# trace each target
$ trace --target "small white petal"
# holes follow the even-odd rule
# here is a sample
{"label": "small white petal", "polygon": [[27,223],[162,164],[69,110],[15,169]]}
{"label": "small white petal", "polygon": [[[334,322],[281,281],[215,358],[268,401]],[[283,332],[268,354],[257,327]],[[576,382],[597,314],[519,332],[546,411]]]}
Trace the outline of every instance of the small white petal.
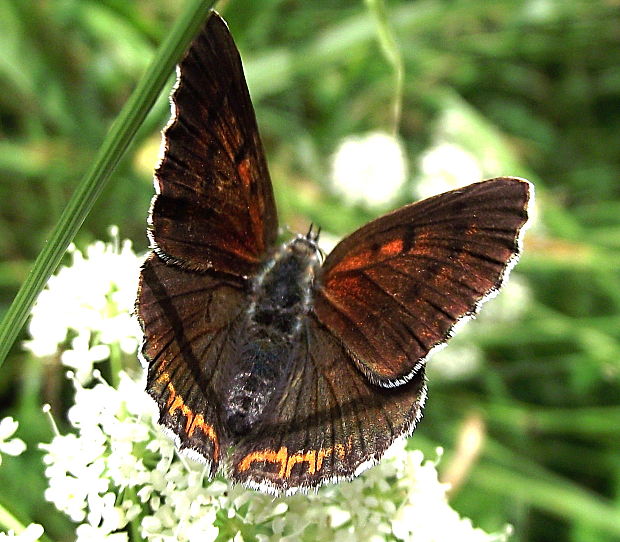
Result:
{"label": "small white petal", "polygon": [[26,448],[25,442],[18,438],[15,438],[8,441],[0,444],[0,451],[9,455],[13,456],[17,456],[24,452]]}
{"label": "small white petal", "polygon": [[3,441],[9,438],[14,434],[18,427],[19,423],[14,418],[9,416],[4,418],[0,422],[0,441]]}

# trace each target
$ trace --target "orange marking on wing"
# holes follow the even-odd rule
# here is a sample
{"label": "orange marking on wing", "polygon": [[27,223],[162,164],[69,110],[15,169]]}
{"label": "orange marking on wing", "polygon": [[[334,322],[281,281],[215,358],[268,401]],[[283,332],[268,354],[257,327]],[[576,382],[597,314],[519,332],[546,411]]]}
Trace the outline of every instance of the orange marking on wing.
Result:
{"label": "orange marking on wing", "polygon": [[[249,192],[251,192],[250,186],[251,187],[253,178],[253,174],[250,159],[246,157],[237,165],[237,171],[245,189]],[[253,232],[258,240],[262,240],[261,234],[261,226],[262,222],[260,205],[251,205],[248,209],[252,226]],[[248,260],[247,254],[243,253],[241,256]],[[261,250],[263,247],[261,246],[257,249]]]}
{"label": "orange marking on wing", "polygon": [[307,452],[299,452],[289,456],[286,467],[285,478],[290,477],[292,469],[295,464],[299,463],[308,462],[308,468],[307,472],[310,474],[314,474],[316,470],[316,450],[311,450]]}
{"label": "orange marking on wing", "polygon": [[248,189],[252,181],[250,162],[248,158],[246,157],[237,165],[237,169],[239,176],[241,179],[245,188]]}
{"label": "orange marking on wing", "polygon": [[163,384],[167,385],[168,384],[170,379],[169,374],[169,373],[165,371],[160,373],[155,382],[156,385],[160,385]]}
{"label": "orange marking on wing", "polygon": [[337,455],[339,459],[343,460],[346,454],[345,447],[345,446],[339,443],[334,446]]}
{"label": "orange marking on wing", "polygon": [[395,239],[383,245],[382,244],[379,250],[380,255],[386,257],[395,256],[403,252],[403,241],[400,239]]}
{"label": "orange marking on wing", "polygon": [[167,387],[169,394],[166,404],[169,414],[173,417],[175,410],[180,410],[182,415],[186,417],[185,432],[190,438],[198,427],[210,439],[213,445],[213,458],[216,462],[219,457],[219,443],[217,435],[213,426],[205,422],[204,418],[202,414],[196,414],[185,404],[183,399],[176,391],[172,383],[168,382]]}
{"label": "orange marking on wing", "polygon": [[277,451],[270,449],[258,450],[250,453],[243,457],[239,464],[239,471],[248,471],[254,462],[265,462],[279,464],[279,469],[277,476],[281,478],[289,478],[295,465],[299,463],[308,463],[307,472],[312,475],[321,470],[325,458],[331,456],[335,452],[339,459],[342,461],[351,450],[352,444],[352,438],[350,437],[346,445],[341,444],[337,444],[333,447],[323,448],[316,450],[302,451],[289,455],[287,448],[283,446]]}
{"label": "orange marking on wing", "polygon": [[185,405],[182,397],[178,395],[175,395],[172,403],[169,408],[169,414],[174,415],[175,410],[181,410],[181,413],[186,416],[191,413],[191,410]]}
{"label": "orange marking on wing", "polygon": [[213,457],[216,462],[219,458],[219,444],[217,436],[214,429],[210,424],[206,423],[202,414],[198,414],[194,416],[191,424],[188,431],[188,436],[192,436],[194,432],[197,428],[201,429],[204,434],[211,440],[214,446]]}
{"label": "orange marking on wing", "polygon": [[169,395],[166,402],[166,407],[169,409],[175,400],[176,396],[176,392],[173,385],[170,383],[168,383],[167,386],[169,393]]}
{"label": "orange marking on wing", "polygon": [[176,392],[172,384],[169,382],[170,378],[168,373],[164,371],[158,377],[155,382],[157,384],[166,384],[169,393],[168,397],[166,401],[166,408],[170,407],[174,400],[176,395]]}
{"label": "orange marking on wing", "polygon": [[372,255],[371,251],[365,250],[353,256],[347,257],[334,266],[333,271],[336,272],[344,272],[360,268],[370,263]]}
{"label": "orange marking on wing", "polygon": [[385,258],[386,257],[396,256],[402,253],[404,248],[404,244],[402,239],[396,239],[379,246],[377,252],[367,249],[361,251],[354,255],[348,256],[333,267],[333,272],[343,272],[350,271],[367,266],[372,262],[376,262],[377,256]]}
{"label": "orange marking on wing", "polygon": [[244,471],[248,470],[253,462],[263,462],[280,463],[280,469],[277,476],[284,477],[286,471],[286,467],[288,459],[288,451],[286,447],[283,446],[277,451],[270,449],[255,451],[248,454],[243,458],[239,465],[239,470]]}
{"label": "orange marking on wing", "polygon": [[318,471],[322,468],[323,462],[325,458],[331,456],[335,447],[336,453],[339,459],[343,459],[352,449],[353,437],[349,436],[348,440],[346,445],[337,444],[333,447],[323,448],[319,449],[316,464],[316,471]]}
{"label": "orange marking on wing", "polygon": [[169,379],[169,374],[166,369],[168,365],[169,361],[165,359],[161,361],[159,366],[157,370],[158,375],[157,382],[161,382],[170,380]]}
{"label": "orange marking on wing", "polygon": [[465,231],[465,236],[468,237],[472,237],[476,236],[479,232],[480,231],[478,227],[473,224],[471,224]]}

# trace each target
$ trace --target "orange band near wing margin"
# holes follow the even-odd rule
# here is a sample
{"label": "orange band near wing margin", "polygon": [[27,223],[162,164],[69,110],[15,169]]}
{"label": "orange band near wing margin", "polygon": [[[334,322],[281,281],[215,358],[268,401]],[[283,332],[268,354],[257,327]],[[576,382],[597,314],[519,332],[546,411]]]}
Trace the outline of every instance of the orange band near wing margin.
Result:
{"label": "orange band near wing margin", "polygon": [[349,437],[347,445],[337,444],[333,447],[322,448],[305,451],[300,451],[289,455],[287,447],[283,446],[277,451],[270,449],[259,450],[250,453],[243,457],[239,464],[239,472],[248,471],[254,462],[265,462],[279,464],[280,467],[277,476],[285,479],[290,478],[293,467],[298,463],[308,463],[307,474],[314,474],[322,469],[324,458],[331,456],[334,452],[340,460],[343,460],[352,447],[352,438]]}
{"label": "orange band near wing margin", "polygon": [[170,415],[173,416],[176,410],[180,410],[182,414],[186,417],[185,432],[191,438],[196,429],[200,429],[211,441],[213,445],[213,460],[218,462],[219,456],[219,444],[216,432],[213,426],[205,422],[203,414],[195,414],[184,402],[182,396],[177,393],[173,385],[169,380],[169,373],[163,372],[156,381],[166,384],[169,395],[166,402],[166,407]]}

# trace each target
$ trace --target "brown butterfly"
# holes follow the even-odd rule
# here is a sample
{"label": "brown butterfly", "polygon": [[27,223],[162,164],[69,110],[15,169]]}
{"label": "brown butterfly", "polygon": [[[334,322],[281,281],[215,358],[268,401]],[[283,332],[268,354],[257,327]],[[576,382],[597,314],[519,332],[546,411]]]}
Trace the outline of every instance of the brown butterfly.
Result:
{"label": "brown butterfly", "polygon": [[153,249],[142,268],[136,309],[144,332],[143,354],[148,364],[147,390],[160,407],[160,423],[174,433],[179,448],[208,463],[211,476],[222,469],[231,480],[271,493],[286,493],[352,477],[378,461],[396,438],[410,435],[421,416],[426,393],[424,367],[429,354],[448,340],[457,324],[475,314],[482,303],[498,290],[516,261],[533,191],[528,181],[515,178],[492,179],[408,205],[367,224],[340,242],[323,261],[314,230],[277,246],[278,222],[270,178],[238,52],[224,21],[214,12],[178,67],[178,81],[172,95],[172,118],[164,132],[164,156],[157,169],[148,231]]}

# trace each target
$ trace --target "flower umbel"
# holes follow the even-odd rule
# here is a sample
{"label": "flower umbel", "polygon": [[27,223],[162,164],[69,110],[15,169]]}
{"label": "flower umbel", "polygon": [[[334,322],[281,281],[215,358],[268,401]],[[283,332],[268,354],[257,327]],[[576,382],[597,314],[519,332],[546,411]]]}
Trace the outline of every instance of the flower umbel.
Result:
{"label": "flower umbel", "polygon": [[361,203],[370,207],[383,206],[393,201],[407,179],[407,164],[402,146],[398,139],[391,135],[379,132],[372,132],[362,136],[345,138],[340,144],[332,159],[331,184],[335,192],[341,195],[343,199],[351,203]]}
{"label": "flower umbel", "polygon": [[0,541],[8,540],[15,542],[34,542],[38,541],[43,534],[44,530],[42,526],[38,524],[29,524],[23,531],[18,534],[11,530],[8,531],[8,533],[0,533]]}

